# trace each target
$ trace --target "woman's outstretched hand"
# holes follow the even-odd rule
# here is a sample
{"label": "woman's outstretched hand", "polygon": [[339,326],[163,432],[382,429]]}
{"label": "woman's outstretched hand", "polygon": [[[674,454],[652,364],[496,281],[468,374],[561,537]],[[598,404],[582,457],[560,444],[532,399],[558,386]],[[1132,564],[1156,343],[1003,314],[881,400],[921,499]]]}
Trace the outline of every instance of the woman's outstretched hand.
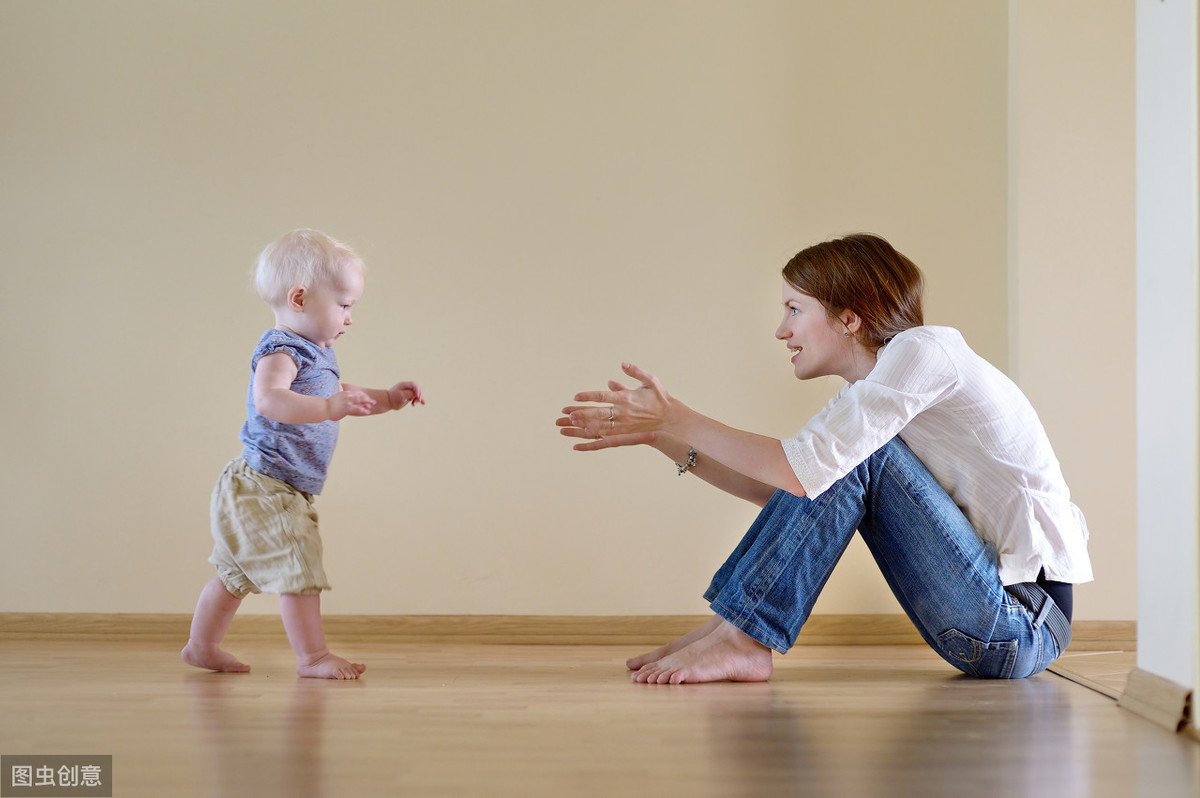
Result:
{"label": "woman's outstretched hand", "polygon": [[573,448],[579,451],[592,451],[614,447],[654,443],[657,432],[663,431],[668,422],[672,404],[669,395],[655,376],[629,363],[622,363],[624,374],[639,381],[640,387],[631,389],[615,381],[609,381],[607,391],[591,391],[578,393],[573,397],[576,402],[596,403],[589,405],[574,405],[565,407],[556,423],[563,436],[585,439],[585,443],[576,444]]}

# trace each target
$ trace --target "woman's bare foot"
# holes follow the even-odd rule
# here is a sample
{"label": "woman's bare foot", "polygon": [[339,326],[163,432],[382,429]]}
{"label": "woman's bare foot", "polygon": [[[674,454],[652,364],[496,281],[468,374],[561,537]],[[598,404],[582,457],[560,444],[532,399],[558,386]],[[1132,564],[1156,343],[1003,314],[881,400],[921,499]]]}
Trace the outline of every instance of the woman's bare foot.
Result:
{"label": "woman's bare foot", "polygon": [[333,654],[326,650],[297,661],[297,672],[301,677],[343,680],[356,680],[367,669],[364,664],[354,663]]}
{"label": "woman's bare foot", "polygon": [[707,622],[674,641],[645,654],[631,658],[626,661],[627,668],[636,671],[649,664],[656,662],[664,657],[677,651],[706,636],[720,625],[723,619],[719,616],[714,614]]}
{"label": "woman's bare foot", "polygon": [[634,682],[656,684],[676,684],[721,681],[744,681],[755,682],[768,681],[773,671],[772,651],[751,638],[723,619],[718,618],[716,627],[706,635],[680,649],[642,667],[632,675]]}
{"label": "woman's bare foot", "polygon": [[180,654],[182,661],[193,666],[219,672],[231,672],[242,673],[250,671],[250,666],[241,662],[234,656],[213,645],[206,646],[190,639],[188,643]]}

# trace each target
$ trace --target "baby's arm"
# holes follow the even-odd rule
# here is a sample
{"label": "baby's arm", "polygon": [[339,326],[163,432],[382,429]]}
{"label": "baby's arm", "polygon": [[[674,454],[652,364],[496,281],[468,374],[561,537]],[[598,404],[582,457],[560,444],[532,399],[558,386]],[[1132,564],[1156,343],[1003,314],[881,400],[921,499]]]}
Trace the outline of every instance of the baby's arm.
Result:
{"label": "baby's arm", "polygon": [[370,415],[377,403],[363,391],[344,390],[326,399],[318,396],[307,396],[292,391],[290,387],[298,372],[298,368],[294,360],[286,353],[278,352],[261,357],[256,364],[253,385],[253,394],[256,411],[261,415],[276,422],[291,424],[317,423],[329,420],[339,420],[348,415]]}
{"label": "baby's arm", "polygon": [[400,409],[410,404],[423,406],[425,402],[421,388],[415,382],[398,382],[389,389],[379,389],[363,388],[345,383],[341,384],[344,391],[360,392],[365,394],[375,402],[369,414],[373,415]]}

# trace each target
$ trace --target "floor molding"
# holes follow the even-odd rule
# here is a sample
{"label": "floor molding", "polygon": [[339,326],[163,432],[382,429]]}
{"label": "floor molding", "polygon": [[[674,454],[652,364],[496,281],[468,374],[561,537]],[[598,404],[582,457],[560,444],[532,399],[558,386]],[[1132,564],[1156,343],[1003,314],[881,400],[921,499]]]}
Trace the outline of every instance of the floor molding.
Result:
{"label": "floor molding", "polygon": [[[331,639],[377,639],[395,642],[467,642],[517,645],[546,644],[566,645],[593,644],[656,645],[683,635],[710,617],[705,615],[589,616],[493,615],[334,615],[323,618],[326,632]],[[23,639],[180,641],[187,638],[191,615],[136,613],[17,613],[0,613],[0,639]],[[899,614],[812,615],[798,638],[797,645],[897,645],[922,644],[923,640],[906,616]],[[1071,651],[1136,649],[1136,627],[1134,621],[1075,621]],[[236,617],[229,633],[230,639],[285,636],[279,616],[244,614]]]}
{"label": "floor molding", "polygon": [[1180,732],[1188,728],[1192,710],[1192,690],[1165,678],[1136,667],[1130,674],[1118,705],[1174,732]]}

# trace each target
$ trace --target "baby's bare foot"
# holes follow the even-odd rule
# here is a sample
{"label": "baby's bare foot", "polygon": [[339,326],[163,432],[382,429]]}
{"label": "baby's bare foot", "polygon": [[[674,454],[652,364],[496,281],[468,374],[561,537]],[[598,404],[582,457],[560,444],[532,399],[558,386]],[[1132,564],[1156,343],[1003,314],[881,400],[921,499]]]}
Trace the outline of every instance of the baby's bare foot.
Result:
{"label": "baby's bare foot", "polygon": [[332,654],[328,650],[298,661],[297,672],[300,676],[310,678],[322,678],[340,680],[357,680],[367,667],[363,664],[354,663]]}
{"label": "baby's bare foot", "polygon": [[628,659],[626,663],[628,669],[636,671],[649,664],[656,662],[666,656],[687,646],[705,636],[718,627],[723,619],[719,616],[714,614],[708,621],[685,635],[672,642],[645,654]]}
{"label": "baby's bare foot", "polygon": [[676,684],[721,681],[768,681],[773,671],[772,651],[721,619],[716,628],[705,636],[678,650],[642,667],[632,677],[635,682],[658,684]]}
{"label": "baby's bare foot", "polygon": [[213,645],[203,645],[191,639],[180,654],[182,661],[193,666],[219,672],[233,672],[242,673],[250,671],[250,666],[241,662],[234,656]]}

